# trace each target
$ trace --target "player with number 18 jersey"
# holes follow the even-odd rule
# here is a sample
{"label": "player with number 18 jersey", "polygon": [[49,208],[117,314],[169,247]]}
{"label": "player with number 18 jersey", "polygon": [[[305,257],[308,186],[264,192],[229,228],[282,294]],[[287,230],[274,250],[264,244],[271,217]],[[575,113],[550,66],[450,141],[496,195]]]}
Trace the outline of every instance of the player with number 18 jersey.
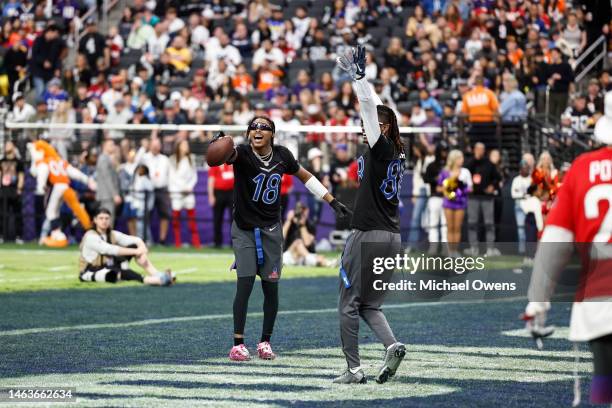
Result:
{"label": "player with number 18 jersey", "polygon": [[[245,361],[252,358],[245,344],[244,336],[249,298],[252,291],[256,275],[260,276],[264,298],[262,335],[256,349],[260,358],[269,360],[276,358],[270,343],[278,308],[278,282],[281,276],[282,266],[283,242],[280,193],[282,174],[296,175],[313,195],[329,204],[339,217],[346,217],[351,212],[330,194],[320,181],[299,165],[294,157],[287,148],[274,145],[275,124],[269,117],[256,116],[249,123],[246,136],[249,142],[234,148],[226,162],[233,165],[234,175],[234,220],[231,228],[232,244],[235,260],[232,268],[236,270],[237,277],[236,292],[233,305],[234,329],[234,344],[229,354],[230,359],[236,361]],[[215,143],[224,136],[221,132],[211,143]]]}

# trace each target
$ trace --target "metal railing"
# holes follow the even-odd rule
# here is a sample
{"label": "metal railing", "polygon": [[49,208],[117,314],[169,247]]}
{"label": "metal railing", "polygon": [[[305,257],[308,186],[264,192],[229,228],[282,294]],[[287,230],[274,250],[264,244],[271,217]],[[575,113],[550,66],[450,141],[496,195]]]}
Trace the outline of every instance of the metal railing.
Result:
{"label": "metal railing", "polygon": [[[580,67],[583,62],[587,61],[587,58],[593,58],[580,72],[575,75],[575,83],[580,85],[582,80],[586,78],[597,65],[601,62],[606,66],[607,62],[607,38],[603,34],[594,42],[571,64],[574,71]],[[599,51],[598,48],[602,48]]]}

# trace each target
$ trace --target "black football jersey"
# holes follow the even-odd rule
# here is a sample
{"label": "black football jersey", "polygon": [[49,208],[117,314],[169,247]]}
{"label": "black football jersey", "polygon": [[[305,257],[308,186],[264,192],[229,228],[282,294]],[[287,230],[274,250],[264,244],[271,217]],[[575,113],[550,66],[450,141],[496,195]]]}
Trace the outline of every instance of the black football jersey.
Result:
{"label": "black football jersey", "polygon": [[351,227],[364,231],[375,230],[383,230],[396,233],[400,233],[399,205],[400,187],[404,171],[405,157],[404,152],[399,152],[391,140],[381,135],[374,147],[369,148],[365,154],[358,158],[358,176],[360,183],[355,203]]}
{"label": "black football jersey", "polygon": [[280,221],[280,195],[281,179],[283,174],[294,174],[299,170],[300,166],[290,151],[282,146],[273,146],[273,155],[267,167],[258,159],[249,144],[236,146],[237,156],[233,164],[235,181],[234,182],[234,202],[233,215],[238,227],[244,229],[263,228],[274,224]]}

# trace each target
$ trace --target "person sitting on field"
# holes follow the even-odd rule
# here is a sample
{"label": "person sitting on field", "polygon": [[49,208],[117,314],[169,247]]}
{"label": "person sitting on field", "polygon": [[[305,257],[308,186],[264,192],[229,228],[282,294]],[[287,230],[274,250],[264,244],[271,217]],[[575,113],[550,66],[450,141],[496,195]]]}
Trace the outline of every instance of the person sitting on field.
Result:
{"label": "person sitting on field", "polygon": [[335,262],[315,253],[315,226],[313,222],[309,220],[309,209],[300,202],[297,202],[294,210],[290,210],[286,220],[283,225],[283,234],[286,249],[283,255],[283,263],[286,265],[301,266],[334,266]]}
{"label": "person sitting on field", "polygon": [[[175,282],[175,277],[169,269],[161,273],[151,262],[148,258],[148,250],[143,240],[137,237],[124,234],[111,228],[111,215],[108,209],[100,208],[96,213],[93,219],[93,227],[85,233],[80,245],[79,272],[79,280],[85,282],[106,282],[115,283],[119,281],[135,280],[148,285],[159,286],[169,286]],[[129,263],[133,257],[137,264],[145,270],[148,275],[144,277],[129,268]]]}

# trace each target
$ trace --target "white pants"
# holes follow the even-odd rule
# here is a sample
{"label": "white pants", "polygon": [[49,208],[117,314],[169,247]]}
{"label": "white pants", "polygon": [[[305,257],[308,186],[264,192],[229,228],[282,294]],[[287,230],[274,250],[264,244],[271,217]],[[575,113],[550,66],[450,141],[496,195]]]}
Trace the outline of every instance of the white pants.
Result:
{"label": "white pants", "polygon": [[[427,207],[429,223],[428,228],[428,238],[429,242],[447,242],[447,227],[443,207],[442,208],[443,201],[442,197],[433,196],[428,199]],[[440,227],[438,231],[438,226]]]}
{"label": "white pants", "polygon": [[195,208],[195,197],[193,193],[186,194],[178,192],[170,192],[170,194],[172,211],[190,210]]}
{"label": "white pants", "polygon": [[283,264],[291,266],[317,266],[317,262],[318,262],[316,254],[310,253],[302,258],[297,258],[291,253],[292,252],[288,250],[283,253]]}
{"label": "white pants", "polygon": [[59,216],[64,192],[70,187],[66,184],[54,184],[48,199],[45,215],[46,219],[50,221],[57,219]]}

